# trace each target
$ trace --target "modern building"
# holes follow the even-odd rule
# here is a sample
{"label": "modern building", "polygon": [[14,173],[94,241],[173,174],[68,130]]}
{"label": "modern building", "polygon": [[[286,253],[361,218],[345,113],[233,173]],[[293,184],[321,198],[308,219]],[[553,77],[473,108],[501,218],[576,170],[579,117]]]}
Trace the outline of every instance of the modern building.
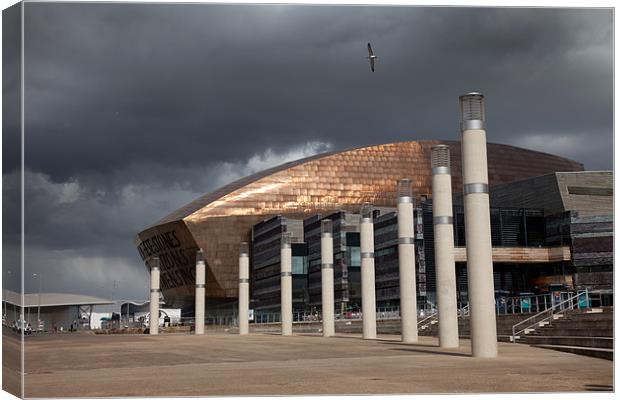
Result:
{"label": "modern building", "polygon": [[60,330],[67,331],[73,326],[74,329],[90,329],[95,306],[112,306],[115,301],[84,295],[64,293],[29,293],[23,295],[23,302],[21,294],[3,288],[3,322],[9,326],[20,321],[24,321],[31,326],[33,330],[54,331]]}
{"label": "modern building", "polygon": [[304,241],[303,221],[290,219],[278,215],[252,226],[252,239],[251,246],[252,260],[250,268],[251,280],[251,307],[257,312],[279,312],[281,299],[281,263],[280,254],[282,235],[287,232],[291,234],[293,301],[293,310],[304,309],[309,302],[308,289],[308,272],[307,245]]}
{"label": "modern building", "polygon": [[[581,172],[577,173],[559,173],[531,179],[532,187],[519,182],[497,186],[496,196],[506,196],[506,204],[516,204],[520,206],[545,205],[537,201],[528,204],[509,200],[518,193],[523,195],[534,190],[544,193],[552,192],[557,182],[549,177],[565,178],[579,176],[582,189],[566,188],[565,192],[578,191],[580,196],[600,196],[592,199],[592,207],[588,206],[589,201],[579,203],[582,208],[575,206],[581,199],[573,199],[573,205],[561,206],[561,210],[549,208],[546,216],[544,208],[491,207],[490,211],[494,290],[497,298],[561,290],[588,289],[596,304],[612,305],[613,223],[611,189],[612,180],[609,174]],[[312,311],[321,309],[321,275],[320,232],[321,220],[330,219],[333,223],[334,249],[335,311],[359,310],[361,302],[359,295],[359,214],[341,211],[324,216],[319,213],[304,220],[304,236],[308,250],[307,286],[309,297],[306,303],[296,302],[297,309]],[[397,215],[393,208],[372,209],[374,222],[375,264],[375,288],[378,307],[398,307],[400,299],[398,257]],[[416,261],[417,304],[420,309],[434,308],[436,304],[436,285],[432,203],[432,198],[422,197],[414,209]],[[463,204],[455,204],[453,208],[455,252],[458,299],[464,304],[468,301],[464,216]],[[271,247],[274,254],[279,250],[278,240]],[[274,291],[279,289],[279,280],[270,285]],[[250,279],[260,281],[261,275],[256,273]],[[272,311],[279,312],[278,298]],[[260,302],[260,295],[254,295],[254,301]],[[253,228],[264,226],[264,221]],[[303,275],[298,275],[298,279],[303,282]],[[260,263],[256,257],[251,263]],[[283,219],[277,216],[270,221]]]}
{"label": "modern building", "polygon": [[[395,209],[389,210],[374,210],[375,270],[375,277],[376,301],[378,307],[398,307],[400,300],[400,292],[398,247],[397,214]],[[414,243],[416,251],[415,255],[417,295],[417,303],[421,309],[427,302],[427,272],[422,220],[422,208],[414,207],[414,222],[415,236]]]}
{"label": "modern building", "polygon": [[[236,300],[238,284],[238,250],[240,241],[251,241],[251,229],[253,225],[274,215],[281,215],[288,219],[305,219],[316,214],[326,215],[340,210],[357,213],[362,203],[366,202],[383,207],[396,207],[396,180],[407,177],[412,180],[413,195],[418,198],[431,195],[430,147],[437,144],[446,144],[450,147],[454,193],[461,191],[461,152],[459,141],[412,141],[365,147],[339,152],[327,153],[288,163],[235,181],[188,204],[138,234],[135,240],[136,247],[145,262],[157,255],[161,261],[161,288],[167,304],[193,309],[195,255],[198,248],[203,248],[207,271],[206,295],[207,307]],[[557,156],[500,144],[488,144],[489,182],[492,186],[561,171],[583,171],[583,164]]]}
{"label": "modern building", "polygon": [[613,171],[584,171],[580,172],[558,172],[489,188],[491,203],[498,206],[509,205],[516,207],[538,207],[544,211],[545,242],[547,246],[561,246],[570,250],[570,259],[561,263],[550,277],[538,280],[538,286],[544,287],[553,284],[569,285],[579,289],[586,289],[598,294],[602,305],[610,305],[613,299]]}
{"label": "modern building", "polygon": [[334,269],[334,299],[336,309],[344,313],[350,305],[358,307],[361,303],[360,248],[360,215],[344,211],[340,211],[324,216],[320,214],[304,219],[304,232],[305,240],[308,246],[308,283],[309,303],[311,307],[321,306],[321,282],[321,221],[325,219],[331,220],[333,229]]}

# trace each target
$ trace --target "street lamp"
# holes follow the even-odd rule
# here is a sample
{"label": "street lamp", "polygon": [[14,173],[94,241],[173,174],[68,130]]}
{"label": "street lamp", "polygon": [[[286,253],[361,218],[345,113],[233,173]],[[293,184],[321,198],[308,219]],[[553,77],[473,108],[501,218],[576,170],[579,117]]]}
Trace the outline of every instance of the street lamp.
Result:
{"label": "street lamp", "polygon": [[[5,319],[7,316],[7,302],[5,298],[4,303],[4,314],[3,318]],[[12,273],[12,271],[11,270],[7,270],[7,274],[10,276]],[[10,278],[9,279],[10,281]],[[8,284],[7,285],[8,287]]]}
{"label": "street lamp", "polygon": [[37,322],[37,332],[39,329],[41,320],[40,319],[41,300],[42,280],[42,273],[33,273],[32,275],[33,277],[37,277],[39,281],[38,300]]}

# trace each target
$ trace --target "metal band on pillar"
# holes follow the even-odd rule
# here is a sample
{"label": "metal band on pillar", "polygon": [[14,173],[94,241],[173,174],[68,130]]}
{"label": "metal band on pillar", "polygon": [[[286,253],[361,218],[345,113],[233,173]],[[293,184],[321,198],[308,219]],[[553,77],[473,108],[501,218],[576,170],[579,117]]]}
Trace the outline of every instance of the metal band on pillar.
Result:
{"label": "metal band on pillar", "polygon": [[451,174],[451,172],[450,167],[441,166],[439,167],[433,167],[432,170],[432,174],[434,175],[447,174]]}
{"label": "metal band on pillar", "polygon": [[466,195],[476,193],[488,193],[488,184],[486,183],[469,183],[463,185],[463,194]]}
{"label": "metal band on pillar", "polygon": [[451,216],[433,216],[433,224],[436,225],[446,224],[447,225],[452,225],[453,223],[453,217]]}

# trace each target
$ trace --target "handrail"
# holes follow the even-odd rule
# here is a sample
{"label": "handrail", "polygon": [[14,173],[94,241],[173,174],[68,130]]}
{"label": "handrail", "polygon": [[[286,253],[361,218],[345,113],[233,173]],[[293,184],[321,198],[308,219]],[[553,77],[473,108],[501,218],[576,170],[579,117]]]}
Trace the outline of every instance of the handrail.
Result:
{"label": "handrail", "polygon": [[[585,291],[577,291],[575,295],[561,302],[554,305],[550,308],[542,311],[530,317],[519,322],[512,327],[512,333],[511,340],[513,343],[516,339],[516,335],[534,326],[551,318],[558,313],[553,311],[559,308],[562,312],[566,308],[560,308],[563,304],[571,302],[571,307],[573,300],[578,299],[581,295],[585,294],[586,298],[586,306],[587,308],[588,294],[587,288]],[[525,323],[526,322],[547,313],[551,314],[547,317],[537,321],[518,331],[516,331],[516,327]],[[577,306],[579,303],[577,300]]]}
{"label": "handrail", "polygon": [[434,318],[438,316],[438,312],[436,310],[435,312],[431,314],[419,321],[418,322],[418,330],[420,326],[421,325],[426,321],[430,319]]}
{"label": "handrail", "polygon": [[460,316],[465,316],[469,315],[469,310],[470,306],[469,303],[464,306],[464,307],[457,309],[457,315]]}

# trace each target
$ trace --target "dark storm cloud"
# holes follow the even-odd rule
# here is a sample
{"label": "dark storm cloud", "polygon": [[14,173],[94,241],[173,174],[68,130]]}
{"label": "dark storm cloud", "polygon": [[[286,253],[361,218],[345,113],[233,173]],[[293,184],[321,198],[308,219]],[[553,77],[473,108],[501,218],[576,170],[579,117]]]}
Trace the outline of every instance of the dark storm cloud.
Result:
{"label": "dark storm cloud", "polygon": [[[594,170],[612,168],[612,14],[609,10],[298,6],[271,6],[128,4],[62,4],[30,3],[26,5],[26,164],[29,170],[31,223],[30,240],[41,249],[63,249],[71,260],[89,255],[116,260],[117,269],[140,264],[130,241],[135,233],[197,196],[233,178],[296,156],[369,144],[427,138],[458,138],[457,96],[469,90],[481,90],[487,97],[489,141],[519,145],[575,158]],[[376,72],[371,73],[366,58],[366,41],[371,41],[379,57]]]}
{"label": "dark storm cloud", "polygon": [[[454,9],[450,8],[255,6],[193,5],[29,4],[26,10],[26,94],[29,161],[34,169],[48,171],[56,180],[87,171],[122,168],[130,163],[155,162],[191,165],[245,158],[265,147],[285,148],[311,138],[335,143],[336,148],[416,137],[455,137],[458,115],[454,112],[457,95],[472,89],[482,90],[489,99],[490,138],[497,142],[512,142],[517,134],[539,133],[611,135],[611,11],[599,10]],[[364,58],[366,40],[372,40],[380,56],[377,73],[370,74]]]}

